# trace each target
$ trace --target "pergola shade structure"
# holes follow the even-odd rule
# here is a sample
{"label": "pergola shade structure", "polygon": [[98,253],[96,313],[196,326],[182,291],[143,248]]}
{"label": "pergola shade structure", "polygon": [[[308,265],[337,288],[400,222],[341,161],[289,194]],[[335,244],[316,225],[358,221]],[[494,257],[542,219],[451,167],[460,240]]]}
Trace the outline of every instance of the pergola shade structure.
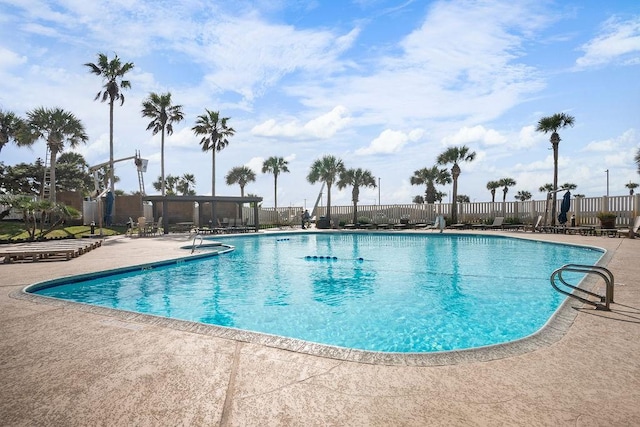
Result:
{"label": "pergola shade structure", "polygon": [[[259,231],[260,226],[259,222],[258,205],[264,199],[261,197],[249,196],[243,197],[221,196],[175,196],[147,195],[142,197],[143,202],[147,201],[153,204],[162,203],[162,214],[163,222],[162,226],[165,234],[168,233],[169,218],[168,203],[190,203],[197,202],[201,206],[205,203],[211,203],[213,208],[212,220],[215,224],[217,220],[215,213],[217,203],[233,203],[238,205],[249,204],[253,205],[254,222],[255,232]],[[200,220],[202,217],[202,209],[199,209]]]}

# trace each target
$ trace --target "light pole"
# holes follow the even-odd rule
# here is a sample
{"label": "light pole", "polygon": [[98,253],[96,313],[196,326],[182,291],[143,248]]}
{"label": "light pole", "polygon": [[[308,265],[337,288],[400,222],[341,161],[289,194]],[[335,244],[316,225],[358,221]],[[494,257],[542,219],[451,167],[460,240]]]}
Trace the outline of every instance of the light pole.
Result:
{"label": "light pole", "polygon": [[380,183],[381,179],[379,176],[378,181],[378,203],[379,207],[381,205],[380,192]]}
{"label": "light pole", "polygon": [[606,177],[606,194],[608,198],[609,196],[609,169],[607,169],[606,171],[605,169]]}

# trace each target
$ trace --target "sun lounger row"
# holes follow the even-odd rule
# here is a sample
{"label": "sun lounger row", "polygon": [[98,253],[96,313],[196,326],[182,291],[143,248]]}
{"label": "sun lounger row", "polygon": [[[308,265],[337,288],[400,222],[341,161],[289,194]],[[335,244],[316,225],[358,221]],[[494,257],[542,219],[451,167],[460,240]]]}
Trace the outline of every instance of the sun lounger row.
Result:
{"label": "sun lounger row", "polygon": [[244,233],[252,231],[256,228],[255,227],[246,225],[247,221],[240,218],[225,218],[221,221],[218,221],[218,227],[200,227],[196,228],[196,232],[200,234],[214,234],[237,233]]}
{"label": "sun lounger row", "polygon": [[102,240],[67,239],[62,240],[13,244],[0,246],[0,257],[4,258],[4,263],[11,263],[21,261],[30,261],[35,262],[45,260],[55,261],[56,260],[70,260],[102,245]]}

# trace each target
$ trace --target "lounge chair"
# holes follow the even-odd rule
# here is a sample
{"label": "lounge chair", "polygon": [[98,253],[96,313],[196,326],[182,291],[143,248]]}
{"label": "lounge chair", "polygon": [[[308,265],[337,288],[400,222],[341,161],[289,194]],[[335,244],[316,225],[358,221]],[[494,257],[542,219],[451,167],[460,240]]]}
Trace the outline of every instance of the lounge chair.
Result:
{"label": "lounge chair", "polygon": [[540,231],[538,232],[542,231],[540,227],[540,225],[542,221],[542,215],[539,215],[537,219],[535,224],[524,225],[523,229],[525,232],[529,230],[533,232]]}
{"label": "lounge chair", "polygon": [[630,228],[624,229],[619,229],[617,234],[621,237],[629,237],[630,233],[632,232],[634,233],[634,237],[636,236],[640,237],[640,235],[638,231],[640,227],[640,216],[636,216],[633,226],[629,229]]}
{"label": "lounge chair", "polygon": [[446,223],[443,216],[437,216],[432,224],[425,225],[427,226],[425,227],[421,227],[427,230],[438,230],[438,228],[442,234],[444,227],[445,229]]}
{"label": "lounge chair", "polygon": [[499,229],[503,228],[504,217],[495,217],[493,223],[489,225],[485,224],[482,224],[474,225],[474,228],[479,228],[484,230],[489,229]]}

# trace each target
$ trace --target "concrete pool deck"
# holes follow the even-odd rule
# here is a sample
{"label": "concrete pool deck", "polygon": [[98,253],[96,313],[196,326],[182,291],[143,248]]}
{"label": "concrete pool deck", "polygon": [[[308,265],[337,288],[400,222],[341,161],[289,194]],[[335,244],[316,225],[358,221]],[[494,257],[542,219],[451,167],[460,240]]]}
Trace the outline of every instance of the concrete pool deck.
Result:
{"label": "concrete pool deck", "polygon": [[607,266],[616,277],[615,301],[610,312],[596,311],[575,301],[569,304],[576,315],[566,333],[533,350],[514,355],[499,355],[491,360],[435,366],[392,366],[341,360],[294,352],[254,343],[173,328],[160,321],[155,323],[81,309],[73,305],[36,302],[15,296],[24,286],[48,279],[157,261],[186,255],[179,247],[191,243],[186,235],[139,238],[113,237],[105,240],[102,247],[69,261],[10,264],[0,265],[0,425],[220,425],[224,426],[267,425],[380,425],[488,425],[619,426],[640,425],[640,240],[600,237],[514,232],[479,232],[603,247],[609,251]]}

